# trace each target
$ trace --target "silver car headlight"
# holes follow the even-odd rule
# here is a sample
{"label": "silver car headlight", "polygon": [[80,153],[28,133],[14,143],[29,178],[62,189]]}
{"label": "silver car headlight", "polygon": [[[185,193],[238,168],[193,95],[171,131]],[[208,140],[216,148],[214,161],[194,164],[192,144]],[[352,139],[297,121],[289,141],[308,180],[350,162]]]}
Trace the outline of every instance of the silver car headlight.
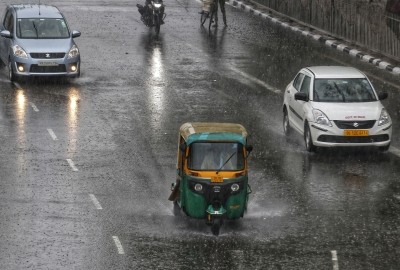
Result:
{"label": "silver car headlight", "polygon": [[390,117],[386,109],[384,107],[381,112],[380,118],[379,118],[378,122],[378,126],[384,125],[389,123],[390,121]]}
{"label": "silver car headlight", "polygon": [[23,48],[18,45],[14,45],[13,47],[12,45],[12,51],[13,49],[14,56],[22,58],[28,58],[27,54],[24,50]]}
{"label": "silver car headlight", "polygon": [[68,54],[68,58],[73,58],[79,55],[79,50],[77,46],[75,45],[73,45],[69,51]]}
{"label": "silver car headlight", "polygon": [[332,127],[332,125],[329,119],[322,111],[315,109],[313,109],[314,122],[317,124],[327,126]]}

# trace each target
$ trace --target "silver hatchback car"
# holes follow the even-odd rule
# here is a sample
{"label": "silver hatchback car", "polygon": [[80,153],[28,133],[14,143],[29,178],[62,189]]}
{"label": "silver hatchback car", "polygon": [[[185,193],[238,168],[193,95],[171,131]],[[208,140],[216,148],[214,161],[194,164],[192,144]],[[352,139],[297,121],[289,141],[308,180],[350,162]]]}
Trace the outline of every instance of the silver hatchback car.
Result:
{"label": "silver hatchback car", "polygon": [[2,22],[0,26],[0,56],[1,60],[8,68],[9,79],[14,82],[18,77],[27,76],[57,76],[80,77],[80,55],[79,50],[73,39],[82,35],[79,31],[70,31],[66,19],[56,6],[40,5],[18,4],[20,5],[8,5]]}

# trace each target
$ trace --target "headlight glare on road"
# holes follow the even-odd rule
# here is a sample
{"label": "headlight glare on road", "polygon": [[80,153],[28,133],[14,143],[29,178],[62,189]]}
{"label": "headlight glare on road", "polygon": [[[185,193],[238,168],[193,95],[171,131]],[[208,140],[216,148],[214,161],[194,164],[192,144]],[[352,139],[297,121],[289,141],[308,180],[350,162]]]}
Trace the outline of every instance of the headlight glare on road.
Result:
{"label": "headlight glare on road", "polygon": [[198,192],[202,191],[203,187],[201,184],[197,183],[196,183],[194,187],[194,190]]}
{"label": "headlight glare on road", "polygon": [[12,51],[13,49],[14,56],[21,58],[28,58],[27,54],[24,50],[23,48],[18,45],[14,45],[13,47],[12,45]]}
{"label": "headlight glare on road", "polygon": [[332,125],[329,119],[322,111],[315,109],[313,109],[314,122],[319,125],[322,125],[332,127]]}
{"label": "headlight glare on road", "polygon": [[384,107],[381,112],[381,114],[378,122],[378,126],[384,125],[390,122],[390,117],[386,109]]}
{"label": "headlight glare on road", "polygon": [[79,54],[79,50],[77,46],[75,45],[73,45],[69,51],[68,56],[68,58],[72,58],[78,56]]}
{"label": "headlight glare on road", "polygon": [[231,185],[231,190],[234,192],[238,191],[240,187],[239,184],[235,183]]}

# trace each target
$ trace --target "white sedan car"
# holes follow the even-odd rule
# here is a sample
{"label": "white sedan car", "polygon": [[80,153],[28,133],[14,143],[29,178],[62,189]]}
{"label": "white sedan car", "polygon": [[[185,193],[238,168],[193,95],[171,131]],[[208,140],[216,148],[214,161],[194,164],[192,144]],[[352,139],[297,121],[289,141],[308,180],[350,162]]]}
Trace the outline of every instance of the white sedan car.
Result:
{"label": "white sedan car", "polygon": [[387,111],[380,101],[388,97],[387,93],[377,93],[374,89],[367,76],[355,68],[338,66],[315,66],[301,69],[294,79],[285,89],[283,107],[283,128],[286,135],[290,134],[293,129],[304,136],[306,148],[310,152],[315,151],[316,147],[371,146],[375,146],[384,151],[388,150],[390,145],[392,132],[392,121]]}

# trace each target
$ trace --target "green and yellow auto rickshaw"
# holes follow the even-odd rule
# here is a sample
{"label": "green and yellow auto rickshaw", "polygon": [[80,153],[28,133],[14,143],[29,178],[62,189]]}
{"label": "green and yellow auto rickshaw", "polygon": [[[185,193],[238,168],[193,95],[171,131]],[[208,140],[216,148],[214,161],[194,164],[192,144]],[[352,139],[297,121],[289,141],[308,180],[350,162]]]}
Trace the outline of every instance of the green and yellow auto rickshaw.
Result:
{"label": "green and yellow auto rickshaw", "polygon": [[218,236],[223,219],[237,219],[243,216],[247,208],[248,197],[251,191],[248,181],[248,169],[247,158],[252,149],[247,143],[247,132],[242,125],[230,123],[185,123],[180,127],[179,136],[177,162],[177,180],[172,185],[169,200],[173,201],[175,209],[182,209],[184,213],[190,217],[206,220],[206,224],[211,226],[212,233]]}

